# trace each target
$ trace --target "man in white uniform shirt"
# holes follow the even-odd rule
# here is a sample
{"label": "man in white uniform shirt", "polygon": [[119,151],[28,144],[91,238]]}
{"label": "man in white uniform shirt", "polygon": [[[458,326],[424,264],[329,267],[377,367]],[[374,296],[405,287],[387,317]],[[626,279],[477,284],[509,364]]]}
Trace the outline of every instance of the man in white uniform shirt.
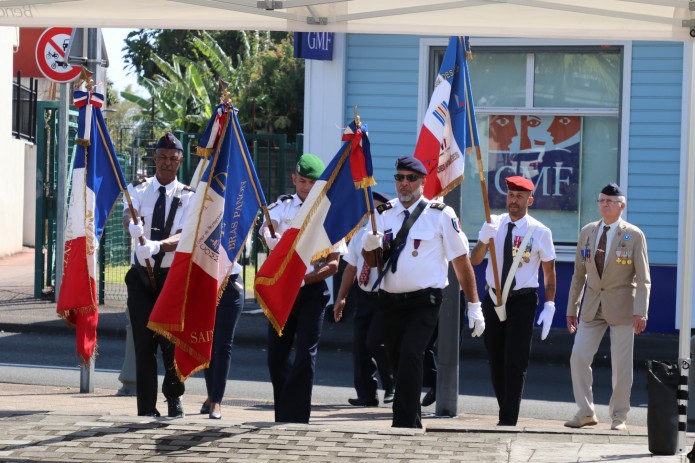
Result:
{"label": "man in white uniform shirt", "polygon": [[[268,366],[273,388],[275,416],[275,422],[308,423],[310,418],[313,383],[318,345],[321,335],[326,305],[331,297],[325,279],[337,273],[340,254],[344,252],[345,244],[341,242],[332,253],[320,262],[308,267],[301,287],[280,337],[270,323],[268,329]],[[275,234],[274,238],[265,222],[260,232],[272,253],[284,232],[289,229],[294,218],[317,180],[321,175],[325,167],[320,158],[311,154],[303,154],[298,161],[292,180],[297,194],[283,196],[268,208]],[[291,357],[293,346],[295,351],[294,361]]]}
{"label": "man in white uniform shirt", "polygon": [[[184,413],[181,400],[185,387],[176,374],[174,367],[174,345],[164,337],[149,329],[147,325],[152,310],[163,286],[177,246],[193,192],[191,188],[177,181],[176,175],[183,159],[181,142],[172,133],[166,133],[157,143],[154,156],[155,176],[137,180],[127,187],[138,221],[137,226],[131,217],[130,211],[125,199],[123,223],[135,240],[144,237],[144,244],[137,244],[132,260],[132,266],[125,276],[128,312],[132,327],[136,365],[136,389],[138,416],[161,416],[156,407],[157,397],[157,348],[161,348],[165,372],[162,391],[167,400],[169,417],[182,417]],[[150,263],[156,283],[155,290],[149,279],[146,260]]]}
{"label": "man in white uniform shirt", "polygon": [[[544,308],[537,323],[543,325],[542,340],[546,338],[550,328],[555,310],[554,302],[556,287],[555,260],[556,256],[550,229],[528,214],[528,207],[533,204],[533,181],[519,176],[505,178],[508,190],[506,201],[508,213],[491,217],[491,223],[485,223],[479,233],[479,239],[471,254],[472,265],[480,264],[487,253],[490,238],[495,239],[497,264],[502,274],[500,281],[503,289],[507,283],[509,287],[505,304],[497,304],[492,264],[488,258],[486,274],[487,285],[490,289],[482,303],[486,326],[484,339],[489,361],[493,386],[499,406],[499,426],[516,426],[531,349],[533,324],[539,300],[537,292],[539,266],[543,266],[545,296]],[[495,305],[505,305],[505,309],[495,310]],[[513,262],[519,256],[515,274]],[[500,314],[506,311],[506,320],[501,320]]]}
{"label": "man in white uniform shirt", "polygon": [[[468,241],[452,208],[442,203],[428,201],[423,195],[426,171],[422,162],[412,156],[397,159],[395,179],[398,198],[379,207],[376,219],[379,235],[367,233],[364,240],[364,254],[371,266],[376,264],[372,251],[384,247],[384,267],[376,284],[379,289],[379,301],[383,317],[385,347],[395,375],[395,392],[392,427],[422,428],[420,395],[423,378],[423,354],[436,326],[442,299],[442,289],[448,285],[448,262],[452,262],[459,282],[468,300],[469,326],[474,329],[473,336],[479,336],[484,330],[485,324],[476,290],[475,276],[468,257]],[[399,237],[400,229],[408,230]]]}

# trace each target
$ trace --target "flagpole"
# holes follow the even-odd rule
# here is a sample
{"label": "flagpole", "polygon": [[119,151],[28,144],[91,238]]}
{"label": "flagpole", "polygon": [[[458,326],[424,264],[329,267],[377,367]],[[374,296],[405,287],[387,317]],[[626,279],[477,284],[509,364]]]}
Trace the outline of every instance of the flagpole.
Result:
{"label": "flagpole", "polygon": [[[476,143],[475,147],[477,163],[479,174],[482,196],[484,206],[486,222],[491,224],[491,218],[488,194],[486,183],[484,176],[484,171],[480,146]],[[496,305],[500,304],[502,300],[501,288],[497,262],[494,238],[490,238],[489,243],[490,260],[492,265],[497,301]],[[466,110],[468,114],[467,118],[472,144],[478,138],[473,129],[471,107],[472,102],[469,99],[469,93],[467,88],[465,93],[466,103]],[[466,87],[470,84],[467,78],[465,82]],[[471,53],[464,47],[466,54]]]}
{"label": "flagpole", "polygon": [[[366,203],[367,211],[369,215],[372,228],[373,235],[378,235],[377,227],[376,222],[376,218],[374,210],[371,206],[373,201],[370,201],[370,193],[368,187],[363,187],[365,198]],[[356,129],[361,129],[361,119],[358,113],[357,108],[357,104],[354,107],[354,120]],[[374,256],[377,266],[379,273],[382,269],[382,260],[378,250],[373,250]]]}

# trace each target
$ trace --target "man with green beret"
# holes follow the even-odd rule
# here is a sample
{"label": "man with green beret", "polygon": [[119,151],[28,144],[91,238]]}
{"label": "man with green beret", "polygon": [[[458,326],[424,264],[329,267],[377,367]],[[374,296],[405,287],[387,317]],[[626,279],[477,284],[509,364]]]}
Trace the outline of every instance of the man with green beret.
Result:
{"label": "man with green beret", "polygon": [[[325,280],[337,272],[340,255],[345,247],[342,242],[324,259],[308,268],[281,337],[269,323],[268,332],[268,365],[274,396],[275,422],[309,423],[311,409],[311,401],[317,349],[321,334],[325,310],[330,297],[329,289]],[[275,235],[271,234],[267,222],[262,225],[260,232],[272,253],[284,232],[290,228],[293,220],[325,167],[321,159],[312,154],[303,154],[298,161],[292,180],[296,190],[295,194],[282,196],[268,208]],[[295,350],[294,360],[290,359],[293,346]]]}

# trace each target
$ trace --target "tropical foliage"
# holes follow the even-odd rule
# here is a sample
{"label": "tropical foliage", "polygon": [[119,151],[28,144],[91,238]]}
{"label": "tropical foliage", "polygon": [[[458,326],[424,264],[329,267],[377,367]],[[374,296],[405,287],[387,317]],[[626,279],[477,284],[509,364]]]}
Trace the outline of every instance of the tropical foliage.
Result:
{"label": "tropical foliage", "polygon": [[[295,134],[302,131],[303,117],[304,61],[293,58],[292,35],[286,34],[279,40],[274,40],[269,32],[249,31],[238,31],[239,45],[234,55],[224,49],[212,33],[198,31],[189,35],[182,49],[185,53],[162,56],[156,53],[147,55],[152,68],[141,75],[138,82],[151,94],[150,100],[127,91],[120,94],[127,100],[135,103],[141,108],[140,119],[162,123],[187,132],[201,131],[219,101],[220,93],[218,83],[220,79],[229,83],[229,90],[232,101],[240,110],[239,117],[245,131],[255,132]],[[131,63],[135,63],[136,50],[131,50]]]}

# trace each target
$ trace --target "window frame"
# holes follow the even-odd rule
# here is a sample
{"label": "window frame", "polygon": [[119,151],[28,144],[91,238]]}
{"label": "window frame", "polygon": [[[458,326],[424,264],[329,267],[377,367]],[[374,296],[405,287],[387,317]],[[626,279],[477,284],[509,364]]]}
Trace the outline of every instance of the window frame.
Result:
{"label": "window frame", "polygon": [[[595,116],[614,116],[619,118],[618,151],[619,158],[618,181],[623,189],[628,190],[628,155],[629,151],[632,51],[632,41],[613,41],[609,43],[598,41],[553,40],[543,39],[470,38],[473,55],[476,47],[498,47],[513,50],[534,49],[528,53],[526,65],[526,75],[527,79],[525,105],[521,107],[502,107],[476,108],[476,115],[504,114],[523,115],[531,113],[539,115],[552,115],[560,113],[568,115]],[[538,48],[557,50],[565,48],[569,50],[587,47],[607,46],[622,48],[621,91],[621,100],[617,109],[592,108],[537,108],[533,106],[534,78],[534,53],[543,51]],[[432,91],[430,82],[437,71],[432,69],[433,48],[447,47],[448,38],[421,38],[419,51],[418,98],[417,123],[415,133],[419,134]],[[557,261],[574,261],[576,245],[556,244]],[[622,217],[627,220],[627,208]]]}

